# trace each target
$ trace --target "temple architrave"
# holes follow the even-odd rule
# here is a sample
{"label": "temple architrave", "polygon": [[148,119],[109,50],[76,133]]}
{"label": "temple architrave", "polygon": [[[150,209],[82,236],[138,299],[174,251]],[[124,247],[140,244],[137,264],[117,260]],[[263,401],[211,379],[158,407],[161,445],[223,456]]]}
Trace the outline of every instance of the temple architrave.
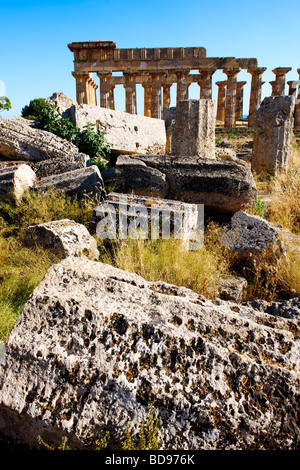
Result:
{"label": "temple architrave", "polygon": [[[91,41],[87,42],[73,42],[67,46],[74,54],[74,70],[72,74],[76,81],[76,99],[79,104],[97,105],[97,92],[98,86],[92,76],[97,75],[100,86],[100,106],[109,109],[115,109],[114,98],[114,91],[116,86],[120,85],[125,87],[126,112],[133,114],[137,113],[137,98],[136,87],[139,83],[144,88],[144,116],[161,119],[163,109],[170,107],[170,89],[173,84],[177,84],[177,91],[176,102],[189,99],[189,86],[193,83],[197,83],[200,89],[199,97],[208,99],[212,98],[212,77],[217,70],[221,70],[228,78],[222,82],[215,82],[218,87],[217,112],[216,119],[222,122],[226,128],[234,128],[238,120],[242,119],[243,101],[243,89],[246,82],[238,82],[238,75],[241,70],[246,70],[251,76],[251,85],[248,122],[250,128],[254,126],[256,113],[261,100],[262,75],[267,68],[258,66],[256,58],[216,57],[207,57],[205,47],[117,49],[116,43],[109,41]],[[272,85],[272,96],[284,94],[285,86],[285,76],[292,68],[279,67],[274,69],[275,79]]]}

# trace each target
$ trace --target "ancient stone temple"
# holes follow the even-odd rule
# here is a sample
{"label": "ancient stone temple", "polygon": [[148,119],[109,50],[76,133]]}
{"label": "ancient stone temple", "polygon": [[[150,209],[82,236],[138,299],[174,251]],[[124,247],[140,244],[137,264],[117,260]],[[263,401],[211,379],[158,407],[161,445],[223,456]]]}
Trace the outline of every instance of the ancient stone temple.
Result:
{"label": "ancient stone temple", "polygon": [[[199,99],[212,99],[212,77],[217,70],[221,70],[227,77],[223,82],[216,82],[218,89],[217,107],[216,118],[222,122],[226,128],[235,127],[237,121],[243,118],[243,88],[246,82],[238,82],[239,71],[246,70],[251,78],[251,85],[248,122],[249,127],[253,127],[255,121],[256,113],[261,101],[262,75],[267,68],[258,66],[256,58],[216,57],[207,57],[205,47],[149,48],[118,49],[113,41],[89,41],[87,42],[73,42],[67,46],[74,53],[74,69],[72,73],[76,81],[77,103],[82,104],[99,105],[104,108],[115,109],[114,91],[116,86],[120,85],[125,87],[126,112],[133,114],[137,113],[137,85],[142,85],[144,92],[144,116],[161,119],[164,108],[170,107],[170,88],[175,83],[177,87],[176,102],[189,99],[189,87],[193,82],[199,85]],[[272,84],[272,96],[284,95],[285,81],[285,76],[290,69],[286,67],[279,67],[273,70],[276,79]],[[94,79],[96,75],[98,77],[100,88],[100,100],[97,104],[96,90],[98,86]]]}

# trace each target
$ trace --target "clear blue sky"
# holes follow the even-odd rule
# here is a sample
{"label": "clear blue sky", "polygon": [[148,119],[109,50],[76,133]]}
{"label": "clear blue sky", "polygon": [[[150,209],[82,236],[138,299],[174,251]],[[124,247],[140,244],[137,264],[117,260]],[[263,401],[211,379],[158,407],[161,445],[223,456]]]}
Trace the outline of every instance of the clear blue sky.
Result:
{"label": "clear blue sky", "polygon": [[[23,106],[29,103],[30,99],[49,96],[56,91],[61,91],[71,98],[75,99],[75,80],[71,74],[73,67],[73,55],[66,46],[73,41],[110,40],[116,42],[118,48],[153,47],[173,47],[202,46],[206,48],[208,56],[214,57],[218,56],[251,57],[258,58],[258,65],[269,68],[262,77],[266,83],[263,88],[263,96],[271,95],[271,86],[267,83],[275,78],[272,69],[278,66],[293,67],[286,80],[298,80],[297,68],[300,68],[300,0],[292,0],[288,3],[281,0],[224,1],[182,0],[153,0],[148,2],[111,0],[69,0],[23,1],[15,0],[1,3],[0,53],[0,95],[5,93],[11,100],[13,107],[11,111],[0,113],[3,118],[10,118],[14,115],[19,115]],[[247,100],[250,87],[250,75],[243,71],[238,76],[238,80],[247,80],[245,95]],[[123,96],[124,90],[120,89],[117,96],[117,109],[124,109]],[[198,98],[199,86],[193,84],[190,88],[192,98]],[[221,71],[215,74],[214,81],[227,78]],[[143,108],[139,99],[139,111]],[[216,88],[212,97],[216,99]]]}

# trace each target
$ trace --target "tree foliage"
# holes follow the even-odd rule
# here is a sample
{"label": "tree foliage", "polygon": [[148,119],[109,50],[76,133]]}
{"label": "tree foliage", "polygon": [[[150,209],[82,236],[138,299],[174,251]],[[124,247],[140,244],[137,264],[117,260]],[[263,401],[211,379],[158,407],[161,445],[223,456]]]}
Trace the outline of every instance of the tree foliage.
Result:
{"label": "tree foliage", "polygon": [[8,98],[4,96],[0,97],[0,112],[4,110],[8,110],[7,111],[12,108],[9,98]]}
{"label": "tree foliage", "polygon": [[67,118],[62,118],[57,111],[57,106],[48,102],[45,99],[39,98],[30,101],[29,105],[24,107],[22,110],[22,117],[31,118],[36,119],[36,127],[40,129],[45,130],[52,133],[73,143],[78,147],[79,151],[88,155],[95,160],[104,158],[107,159],[110,153],[112,145],[106,140],[104,132],[95,129],[95,125],[89,123],[81,130],[76,126]]}

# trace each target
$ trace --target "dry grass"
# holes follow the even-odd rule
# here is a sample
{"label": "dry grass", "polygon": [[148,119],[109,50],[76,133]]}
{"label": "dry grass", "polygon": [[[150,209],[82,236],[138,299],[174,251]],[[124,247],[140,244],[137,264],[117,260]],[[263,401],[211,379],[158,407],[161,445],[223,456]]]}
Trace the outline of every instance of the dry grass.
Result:
{"label": "dry grass", "polygon": [[119,241],[115,242],[102,254],[101,261],[111,264],[121,269],[138,274],[147,280],[156,281],[160,280],[170,284],[186,287],[209,298],[216,296],[217,292],[217,283],[222,275],[229,274],[227,262],[228,260],[224,254],[225,250],[218,243],[220,227],[212,224],[207,230],[204,245],[199,251],[187,251],[184,246],[181,240],[176,240],[172,239],[166,240],[135,240],[129,239],[125,241]]}
{"label": "dry grass", "polygon": [[0,202],[0,340],[5,340],[19,315],[26,300],[41,280],[50,266],[60,260],[48,251],[38,246],[27,247],[22,229],[27,226],[64,218],[68,218],[84,224],[90,220],[94,204],[90,201],[78,202],[51,190],[47,195],[42,196],[33,192],[26,192],[21,204],[17,205],[7,202]]}
{"label": "dry grass", "polygon": [[291,156],[291,162],[288,170],[277,175],[272,181],[270,189],[272,201],[268,213],[268,220],[280,223],[283,227],[288,229],[293,233],[300,234],[300,152],[300,146],[294,143],[292,147]]}

